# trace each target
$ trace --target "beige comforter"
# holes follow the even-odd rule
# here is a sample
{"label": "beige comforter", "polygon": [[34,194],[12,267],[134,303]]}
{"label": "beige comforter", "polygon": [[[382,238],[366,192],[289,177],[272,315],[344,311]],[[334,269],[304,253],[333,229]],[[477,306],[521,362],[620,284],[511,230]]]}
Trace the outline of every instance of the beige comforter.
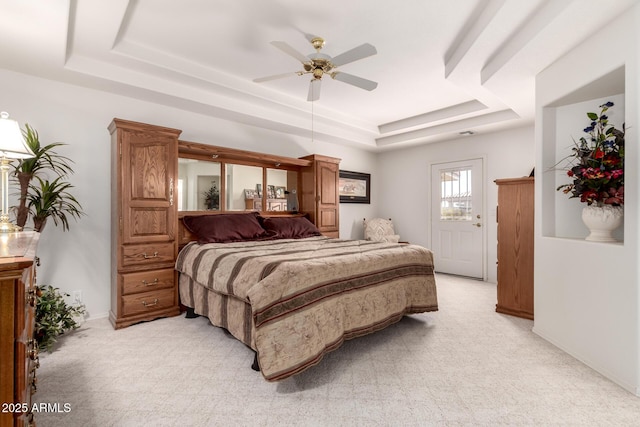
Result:
{"label": "beige comforter", "polygon": [[402,315],[437,310],[437,302],[432,253],[421,246],[335,239],[313,237],[304,239],[200,245],[193,243],[186,246],[179,255],[176,268],[181,274],[226,298],[243,300],[249,304],[252,320],[250,346],[256,350],[261,371],[267,380],[279,380],[297,373],[319,362],[326,353],[339,347],[344,340],[379,330],[401,319]]}

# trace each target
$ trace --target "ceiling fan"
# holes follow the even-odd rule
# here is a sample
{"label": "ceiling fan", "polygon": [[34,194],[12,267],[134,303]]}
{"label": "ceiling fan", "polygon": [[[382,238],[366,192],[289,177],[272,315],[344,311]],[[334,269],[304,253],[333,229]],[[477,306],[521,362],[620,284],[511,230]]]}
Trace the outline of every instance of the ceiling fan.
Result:
{"label": "ceiling fan", "polygon": [[309,40],[317,52],[305,56],[285,42],[281,41],[272,41],[271,44],[285,53],[293,57],[301,62],[303,66],[303,70],[254,79],[258,83],[296,75],[301,76],[305,74],[311,74],[312,78],[310,83],[307,101],[314,101],[319,99],[322,78],[325,74],[336,80],[370,91],[377,87],[377,82],[369,80],[350,74],[335,70],[340,66],[371,56],[377,53],[376,49],[373,45],[366,43],[354,48],[334,57],[321,53],[320,52],[326,41],[321,37],[315,36],[308,36]]}

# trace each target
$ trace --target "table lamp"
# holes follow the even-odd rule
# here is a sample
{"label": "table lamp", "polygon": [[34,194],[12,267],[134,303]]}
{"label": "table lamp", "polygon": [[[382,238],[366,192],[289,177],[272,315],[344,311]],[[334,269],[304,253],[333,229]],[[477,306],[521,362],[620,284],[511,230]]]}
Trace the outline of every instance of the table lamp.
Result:
{"label": "table lamp", "polygon": [[4,233],[20,231],[20,227],[13,224],[9,221],[8,193],[8,189],[10,165],[10,161],[14,159],[23,159],[35,157],[35,155],[26,143],[24,139],[18,123],[15,120],[9,119],[9,114],[5,112],[0,112],[0,165],[2,200],[2,209],[0,213],[0,233]]}

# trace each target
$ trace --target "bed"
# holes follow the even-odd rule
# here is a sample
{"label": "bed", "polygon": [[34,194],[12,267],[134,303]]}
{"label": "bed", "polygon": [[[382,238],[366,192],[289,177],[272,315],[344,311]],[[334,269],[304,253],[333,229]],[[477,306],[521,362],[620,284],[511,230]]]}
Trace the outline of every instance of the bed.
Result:
{"label": "bed", "polygon": [[213,325],[221,327],[255,351],[257,364],[265,379],[269,381],[281,380],[301,372],[319,362],[325,354],[338,348],[346,340],[377,331],[399,321],[404,315],[438,310],[432,253],[427,249],[417,245],[328,238],[321,235],[312,223],[303,217],[262,218],[255,213],[184,217],[183,223],[187,230],[198,239],[185,245],[179,253],[176,264],[179,275],[180,302],[196,314],[208,317]]}

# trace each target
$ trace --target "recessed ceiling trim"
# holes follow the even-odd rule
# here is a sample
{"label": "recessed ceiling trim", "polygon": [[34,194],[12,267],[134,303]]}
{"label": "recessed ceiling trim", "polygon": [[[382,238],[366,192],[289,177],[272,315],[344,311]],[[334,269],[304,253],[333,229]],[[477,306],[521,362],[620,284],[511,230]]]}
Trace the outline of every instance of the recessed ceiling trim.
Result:
{"label": "recessed ceiling trim", "polygon": [[455,132],[508,120],[517,119],[521,117],[512,110],[504,110],[473,117],[413,131],[401,134],[378,138],[376,141],[378,147],[391,146],[389,145],[411,142],[444,133]]}
{"label": "recessed ceiling trim", "polygon": [[504,4],[506,0],[486,0],[478,4],[466,23],[461,30],[450,48],[446,53],[444,58],[445,62],[445,78],[449,77],[479,37],[482,34]]}
{"label": "recessed ceiling trim", "polygon": [[476,100],[472,100],[467,102],[447,107],[437,110],[392,122],[384,124],[379,126],[380,133],[385,134],[396,131],[414,127],[427,125],[430,123],[482,110],[488,108],[486,105]]}
{"label": "recessed ceiling trim", "polygon": [[481,71],[481,84],[484,84],[509,62],[512,59],[564,10],[568,7],[571,2],[564,0],[550,0],[544,3],[527,18],[524,25],[520,27],[506,39],[505,43],[498,47]]}

